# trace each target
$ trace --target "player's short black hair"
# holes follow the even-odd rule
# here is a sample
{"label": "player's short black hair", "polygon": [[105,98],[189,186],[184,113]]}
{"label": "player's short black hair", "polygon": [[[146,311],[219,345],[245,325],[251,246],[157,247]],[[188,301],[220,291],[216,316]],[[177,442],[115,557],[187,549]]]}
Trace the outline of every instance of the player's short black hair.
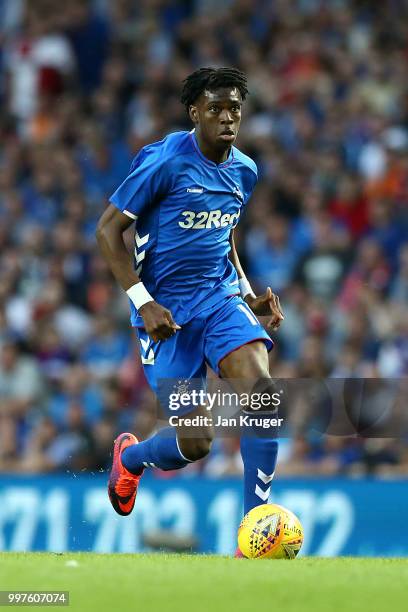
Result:
{"label": "player's short black hair", "polygon": [[208,67],[206,68],[201,68],[192,73],[184,80],[180,100],[188,112],[190,107],[205,90],[213,91],[222,87],[234,87],[238,89],[244,101],[248,92],[246,75],[238,69],[229,67],[217,68]]}

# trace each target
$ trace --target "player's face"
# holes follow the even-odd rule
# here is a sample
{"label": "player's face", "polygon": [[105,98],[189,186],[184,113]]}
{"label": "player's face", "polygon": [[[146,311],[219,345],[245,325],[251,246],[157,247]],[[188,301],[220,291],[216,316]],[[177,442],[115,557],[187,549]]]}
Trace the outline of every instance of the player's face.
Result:
{"label": "player's face", "polygon": [[202,139],[206,144],[215,149],[225,149],[231,146],[237,138],[241,120],[241,116],[242,98],[237,88],[227,88],[220,88],[214,91],[205,91],[197,100],[195,105],[190,108],[190,115]]}

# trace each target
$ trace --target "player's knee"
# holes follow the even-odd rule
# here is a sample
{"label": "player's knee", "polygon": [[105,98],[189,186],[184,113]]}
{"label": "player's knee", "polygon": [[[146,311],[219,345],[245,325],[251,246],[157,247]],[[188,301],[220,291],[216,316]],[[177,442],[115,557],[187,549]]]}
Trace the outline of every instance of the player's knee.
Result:
{"label": "player's knee", "polygon": [[274,412],[279,409],[283,409],[282,400],[282,392],[280,388],[281,386],[273,381],[269,375],[265,376],[259,377],[253,386],[250,392],[251,403],[250,407],[254,410],[272,411]]}
{"label": "player's knee", "polygon": [[196,461],[203,458],[210,452],[212,441],[212,436],[208,434],[202,437],[194,439],[185,439],[180,441],[180,448],[184,456],[191,461]]}
{"label": "player's knee", "polygon": [[257,382],[254,384],[260,384],[265,386],[268,385],[268,380],[270,383],[271,379],[271,376],[268,369],[263,366],[265,365],[261,364],[256,364],[255,368],[252,371],[252,380]]}
{"label": "player's knee", "polygon": [[252,384],[251,393],[264,393],[273,392],[275,388],[276,384],[272,379],[268,373],[263,373],[263,375],[257,377],[250,383]]}

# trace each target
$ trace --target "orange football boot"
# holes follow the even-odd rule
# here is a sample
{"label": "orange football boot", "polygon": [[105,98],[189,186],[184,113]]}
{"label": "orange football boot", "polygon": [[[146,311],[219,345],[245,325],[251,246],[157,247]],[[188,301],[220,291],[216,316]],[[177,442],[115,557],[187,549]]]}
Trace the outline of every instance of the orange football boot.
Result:
{"label": "orange football boot", "polygon": [[114,442],[113,462],[108,485],[108,492],[111,503],[114,509],[119,515],[126,516],[132,512],[135,502],[139,482],[144,470],[139,476],[131,473],[122,465],[121,458],[121,454],[124,449],[134,444],[138,444],[138,440],[132,433],[121,433]]}

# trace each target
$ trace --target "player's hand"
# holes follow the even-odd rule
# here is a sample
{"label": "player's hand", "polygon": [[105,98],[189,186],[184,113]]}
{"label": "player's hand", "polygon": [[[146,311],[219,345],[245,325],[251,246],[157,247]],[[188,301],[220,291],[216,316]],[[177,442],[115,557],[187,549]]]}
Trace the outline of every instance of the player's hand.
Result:
{"label": "player's hand", "polygon": [[145,329],[150,338],[155,342],[168,339],[176,333],[176,331],[182,328],[173,320],[171,312],[166,308],[154,301],[149,301],[138,310],[143,319]]}
{"label": "player's hand", "polygon": [[269,286],[263,295],[256,297],[249,295],[245,296],[245,301],[256,315],[263,316],[272,315],[267,326],[273,329],[278,329],[281,323],[285,319],[280,304],[279,297],[273,293]]}

